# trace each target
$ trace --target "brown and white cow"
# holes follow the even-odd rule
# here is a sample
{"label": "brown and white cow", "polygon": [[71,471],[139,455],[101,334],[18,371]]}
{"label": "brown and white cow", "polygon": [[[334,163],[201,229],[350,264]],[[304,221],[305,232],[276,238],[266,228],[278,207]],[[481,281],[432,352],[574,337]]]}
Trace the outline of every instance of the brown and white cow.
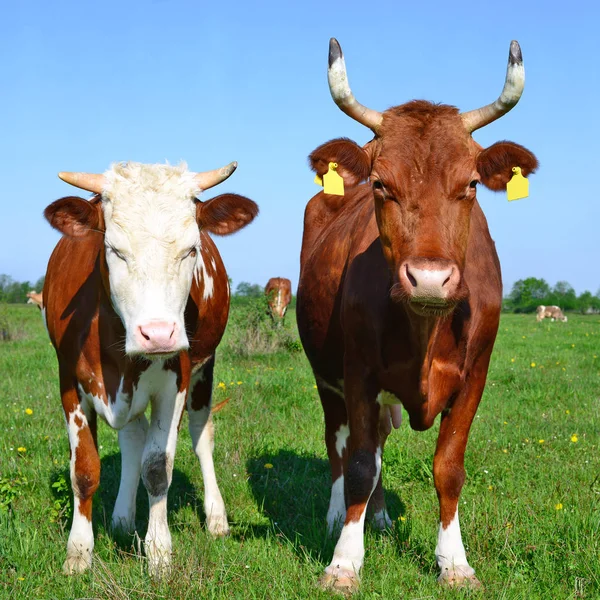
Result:
{"label": "brown and white cow", "polygon": [[[259,210],[254,202],[236,194],[224,194],[204,202],[197,200],[199,193],[225,180],[236,169],[236,162],[216,171],[194,174],[186,166],[146,165],[132,162],[114,165],[105,174],[61,173],[60,178],[78,187],[96,193],[89,202],[77,197],[64,197],[48,206],[44,213],[50,224],[64,234],[50,258],[43,292],[48,330],[58,358],[60,389],[71,449],[70,473],[74,497],[74,513],[63,570],[67,573],[81,572],[91,565],[94,542],[92,527],[92,498],[99,484],[100,468],[96,434],[97,415],[118,431],[122,460],[121,482],[112,518],[113,527],[132,532],[135,527],[136,494],[140,475],[148,493],[150,512],[145,547],[150,573],[157,576],[170,568],[171,538],[167,521],[167,494],[171,481],[178,429],[183,409],[187,405],[192,443],[201,465],[204,481],[204,503],[209,533],[222,536],[228,532],[227,516],[213,467],[213,429],[210,414],[215,349],[223,334],[229,312],[229,289],[227,275],[218,251],[209,234],[228,235],[251,223]],[[143,412],[151,405],[150,424]]]}
{"label": "brown and white cow", "polygon": [[539,305],[536,310],[536,320],[540,322],[545,318],[549,318],[553,321],[558,320],[558,321],[567,322],[567,318],[562,311],[558,306],[549,306]]}
{"label": "brown and white cow", "polygon": [[525,176],[537,169],[537,161],[531,152],[513,142],[499,142],[486,149],[474,141],[470,133],[507,113],[518,101],[524,85],[524,70],[519,45],[512,41],[505,85],[501,96],[491,105],[462,114],[454,107],[415,100],[380,113],[359,104],[349,88],[343,55],[336,39],[330,41],[328,81],[333,99],[344,112],[373,131],[376,136],[362,148],[347,138],[334,139],[317,148],[309,157],[313,170],[322,176],[334,162],[345,183],[344,197],[319,193],[309,201],[305,213],[297,312],[301,339],[313,369],[325,416],[325,436],[333,482],[327,520],[330,533],[342,526],[332,560],[320,582],[343,591],[356,589],[364,555],[363,530],[367,507],[377,528],[392,526],[385,505],[380,474],[384,445],[391,428],[400,424],[400,403],[407,411],[412,429],[427,430],[441,414],[441,424],[433,462],[434,481],[440,503],[440,522],[435,553],[442,583],[479,585],[467,559],[459,528],[458,501],[465,477],[464,456],[469,431],[484,389],[490,358],[498,327],[502,298],[500,265],[486,221],[475,195],[478,183],[494,190],[503,190],[518,165]]}
{"label": "brown and white cow", "polygon": [[281,277],[276,277],[269,279],[265,288],[265,292],[269,309],[269,313],[274,320],[278,322],[282,322],[292,298],[291,283],[289,279]]}
{"label": "brown and white cow", "polygon": [[35,292],[35,290],[32,290],[26,294],[27,298],[28,298],[27,303],[37,305],[38,309],[43,310],[43,294]]}

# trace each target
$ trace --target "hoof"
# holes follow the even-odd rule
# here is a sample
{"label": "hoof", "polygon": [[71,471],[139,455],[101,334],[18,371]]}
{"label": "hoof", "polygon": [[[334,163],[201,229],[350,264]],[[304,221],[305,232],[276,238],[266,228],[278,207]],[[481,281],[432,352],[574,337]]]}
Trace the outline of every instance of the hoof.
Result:
{"label": "hoof", "polygon": [[442,585],[453,588],[464,588],[481,589],[482,585],[476,576],[474,570],[468,566],[463,567],[458,567],[443,570],[438,578],[438,582]]}
{"label": "hoof", "polygon": [[358,591],[359,585],[359,579],[356,573],[340,569],[335,572],[336,573],[325,572],[320,578],[318,583],[320,588],[330,591],[349,596]]}
{"label": "hoof", "polygon": [[146,541],[145,546],[145,552],[148,562],[148,571],[150,576],[155,579],[160,579],[169,575],[171,571],[171,551],[170,544],[166,547],[157,544],[153,541]]}
{"label": "hoof", "polygon": [[90,568],[92,563],[91,552],[90,554],[79,552],[74,555],[68,555],[62,567],[64,574],[69,575],[73,575],[84,572]]}
{"label": "hoof", "polygon": [[207,518],[207,528],[210,534],[214,537],[224,537],[230,534],[230,530],[226,515],[220,516],[212,515]]}

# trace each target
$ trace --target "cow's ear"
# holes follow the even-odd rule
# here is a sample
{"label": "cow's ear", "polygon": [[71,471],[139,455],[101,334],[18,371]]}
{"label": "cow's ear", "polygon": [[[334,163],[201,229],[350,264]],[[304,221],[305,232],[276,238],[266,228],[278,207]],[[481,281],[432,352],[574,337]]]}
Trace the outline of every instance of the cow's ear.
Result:
{"label": "cow's ear", "polygon": [[485,186],[494,191],[503,191],[513,175],[512,168],[517,166],[521,168],[522,175],[527,176],[535,171],[538,167],[538,161],[534,154],[524,147],[509,141],[502,141],[494,144],[480,153],[477,159],[477,169]]}
{"label": "cow's ear", "polygon": [[338,164],[337,172],[344,180],[344,184],[348,186],[354,186],[367,179],[371,171],[371,161],[370,157],[366,151],[353,141],[347,138],[338,138],[325,143],[314,150],[309,156],[309,161],[311,169],[321,177],[329,170],[329,163],[334,162]]}
{"label": "cow's ear", "polygon": [[257,204],[251,200],[243,196],[235,194],[223,194],[204,202],[198,201],[196,208],[196,217],[199,226],[209,232],[218,235],[229,235],[241,229],[251,222],[257,215],[259,211]]}
{"label": "cow's ear", "polygon": [[101,227],[100,202],[88,201],[78,197],[64,197],[52,203],[45,209],[44,214],[50,225],[65,235],[76,238],[85,236],[91,231],[100,231]]}

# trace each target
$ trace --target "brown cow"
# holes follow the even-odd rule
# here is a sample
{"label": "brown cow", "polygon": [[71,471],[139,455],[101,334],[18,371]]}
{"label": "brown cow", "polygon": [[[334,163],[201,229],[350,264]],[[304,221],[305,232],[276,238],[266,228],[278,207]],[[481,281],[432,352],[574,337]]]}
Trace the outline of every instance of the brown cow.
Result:
{"label": "brown cow", "polygon": [[553,321],[558,320],[558,321],[567,322],[567,318],[562,311],[558,306],[547,306],[541,305],[537,307],[536,314],[536,319],[539,323],[545,318],[549,318]]}
{"label": "brown cow", "polygon": [[313,369],[325,415],[325,436],[333,482],[327,519],[329,532],[343,524],[332,560],[320,582],[343,591],[356,589],[364,555],[363,529],[368,504],[375,527],[390,527],[381,484],[382,455],[387,434],[400,423],[400,402],[407,411],[412,429],[427,430],[441,413],[441,423],[433,464],[434,480],[440,504],[440,522],[436,550],[441,583],[478,585],[474,571],[468,563],[459,528],[458,501],[465,477],[464,455],[471,424],[482,395],[499,321],[502,298],[500,265],[485,217],[476,199],[476,186],[481,183],[493,190],[503,190],[518,165],[525,176],[537,168],[537,160],[528,150],[511,142],[498,142],[485,150],[473,140],[470,133],[507,113],[517,102],[524,86],[524,71],[519,45],[512,41],[505,85],[501,97],[489,106],[462,114],[454,107],[415,100],[380,113],[357,103],[348,85],[343,55],[337,40],[330,40],[329,83],[332,96],[342,110],[376,134],[364,148],[343,137],[323,144],[309,156],[313,170],[322,176],[333,161],[344,180],[344,197],[319,193],[309,201],[305,213],[297,312],[301,339]]}
{"label": "brown cow", "polygon": [[35,290],[32,290],[26,294],[27,298],[28,298],[27,303],[30,304],[34,304],[39,308],[37,309],[43,310],[43,294],[35,292]]}
{"label": "brown cow", "polygon": [[270,278],[267,283],[265,290],[270,314],[275,321],[282,322],[285,316],[287,309],[292,297],[291,282],[289,279],[281,277]]}
{"label": "brown cow", "polygon": [[[68,428],[71,455],[70,469],[74,500],[74,515],[63,570],[68,574],[85,570],[91,565],[94,541],[92,527],[92,497],[99,484],[100,468],[96,434],[97,414],[118,431],[122,458],[121,482],[112,518],[113,527],[131,531],[135,528],[136,496],[140,475],[148,493],[150,512],[145,548],[151,575],[158,575],[169,570],[171,551],[166,505],[181,414],[187,404],[191,439],[203,471],[207,528],[213,536],[228,533],[227,515],[215,476],[212,456],[213,430],[210,414],[215,349],[223,334],[229,312],[229,289],[227,275],[218,251],[209,234],[225,235],[235,232],[253,220],[259,210],[254,202],[234,194],[224,194],[202,203],[195,196],[229,177],[237,165],[195,175],[182,166],[127,164],[115,164],[105,174],[61,173],[61,179],[96,194],[90,201],[68,196],[49,205],[44,213],[50,224],[64,234],[50,258],[44,288],[47,327],[58,357],[61,398]],[[149,425],[144,413],[149,403],[152,409]]]}

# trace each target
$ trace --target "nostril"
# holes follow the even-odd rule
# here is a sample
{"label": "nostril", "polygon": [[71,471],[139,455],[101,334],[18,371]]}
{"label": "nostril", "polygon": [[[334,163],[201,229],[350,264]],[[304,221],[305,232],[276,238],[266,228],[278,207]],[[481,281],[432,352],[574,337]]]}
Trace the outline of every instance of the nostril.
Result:
{"label": "nostril", "polygon": [[446,278],[442,284],[442,287],[446,286],[450,281],[452,277],[453,273],[453,271],[451,271],[449,276]]}
{"label": "nostril", "polygon": [[417,281],[413,275],[411,273],[408,267],[408,265],[406,265],[406,274],[407,278],[413,287],[417,288]]}
{"label": "nostril", "polygon": [[150,340],[150,336],[146,334],[142,328],[143,327],[139,327],[139,330],[142,336],[148,341]]}
{"label": "nostril", "polygon": [[173,324],[172,330],[170,335],[169,338],[170,339],[172,339],[175,332],[175,324]]}

